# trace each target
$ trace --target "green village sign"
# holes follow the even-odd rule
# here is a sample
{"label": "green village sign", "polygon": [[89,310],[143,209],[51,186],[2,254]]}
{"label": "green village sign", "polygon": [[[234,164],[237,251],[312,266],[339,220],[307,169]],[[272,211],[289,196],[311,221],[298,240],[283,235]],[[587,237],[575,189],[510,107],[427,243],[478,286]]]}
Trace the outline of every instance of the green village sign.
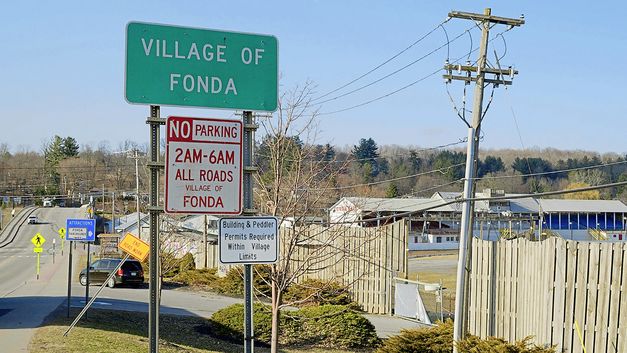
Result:
{"label": "green village sign", "polygon": [[274,36],[221,31],[134,22],[127,25],[126,50],[125,95],[128,103],[183,106],[262,111],[275,111],[277,107],[278,93],[278,42]]}

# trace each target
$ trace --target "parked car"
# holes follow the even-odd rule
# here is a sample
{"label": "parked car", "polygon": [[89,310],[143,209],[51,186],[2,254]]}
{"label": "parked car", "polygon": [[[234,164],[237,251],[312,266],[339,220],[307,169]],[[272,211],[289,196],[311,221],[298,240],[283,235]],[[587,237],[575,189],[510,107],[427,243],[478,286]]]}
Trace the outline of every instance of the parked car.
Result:
{"label": "parked car", "polygon": [[[128,284],[136,287],[144,283],[144,274],[140,261],[130,259],[125,261],[112,278],[107,282],[107,286],[112,288],[120,284]],[[101,259],[96,261],[91,264],[89,272],[90,276],[90,284],[101,284],[107,279],[109,275],[118,265],[122,259],[117,259],[111,258],[109,259]],[[88,269],[84,269],[80,272],[79,279],[82,286],[86,285],[87,281],[86,274]]]}
{"label": "parked car", "polygon": [[38,219],[36,215],[30,215],[27,220],[27,223],[30,224],[36,224],[38,223]]}

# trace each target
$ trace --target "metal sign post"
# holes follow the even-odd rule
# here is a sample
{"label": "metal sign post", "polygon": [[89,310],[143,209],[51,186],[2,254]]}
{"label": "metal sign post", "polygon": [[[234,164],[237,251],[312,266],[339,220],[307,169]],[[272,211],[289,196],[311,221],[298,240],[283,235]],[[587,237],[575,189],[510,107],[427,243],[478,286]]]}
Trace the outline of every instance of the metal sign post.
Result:
{"label": "metal sign post", "polygon": [[71,317],[70,316],[71,298],[71,288],[72,268],[72,247],[70,243],[69,249],[68,270],[68,280],[67,301],[67,318]]}
{"label": "metal sign post", "polygon": [[149,339],[150,353],[158,353],[159,327],[159,307],[160,303],[159,292],[160,265],[159,260],[159,221],[159,214],[162,210],[158,205],[158,179],[159,169],[163,168],[163,163],[159,163],[160,147],[160,126],[166,122],[160,118],[160,107],[155,105],[150,105],[150,115],[146,122],[150,125],[150,160],[149,164],[150,172],[149,223],[150,224],[149,237],[150,252],[149,257],[149,266],[150,270],[149,283]]}
{"label": "metal sign post", "polygon": [[89,295],[90,275],[90,265],[91,261],[90,248],[90,243],[92,242],[87,242],[87,257],[86,272],[86,276],[85,297],[85,304],[87,304],[89,300]]}
{"label": "metal sign post", "polygon": [[[66,224],[66,240],[73,241],[75,245],[77,241],[87,242],[87,257],[86,274],[85,297],[85,303],[87,303],[89,299],[90,271],[90,263],[91,259],[90,254],[90,245],[92,241],[95,241],[95,228],[96,224],[95,219],[67,219]],[[71,262],[68,277],[68,307],[69,305],[71,286]],[[61,230],[58,231],[62,234]],[[69,314],[69,308],[68,310],[68,316]]]}
{"label": "metal sign post", "polygon": [[[244,209],[242,213],[245,216],[252,216],[256,213],[253,203],[253,173],[258,170],[253,164],[253,155],[254,133],[258,126],[254,123],[252,111],[244,111],[242,117],[244,126],[243,145],[243,161],[244,165],[243,186],[243,199]],[[245,309],[244,336],[245,340],[244,345],[245,353],[252,353],[254,349],[253,314],[253,273],[251,264],[244,264],[244,289],[245,293],[244,302]]]}

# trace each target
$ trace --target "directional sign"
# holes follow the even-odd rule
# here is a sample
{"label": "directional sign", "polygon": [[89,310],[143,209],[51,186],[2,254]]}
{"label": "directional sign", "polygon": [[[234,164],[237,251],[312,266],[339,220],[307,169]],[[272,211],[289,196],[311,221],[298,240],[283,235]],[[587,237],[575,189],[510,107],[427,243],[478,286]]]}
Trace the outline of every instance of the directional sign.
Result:
{"label": "directional sign", "polygon": [[60,238],[63,239],[65,238],[66,230],[64,227],[62,227],[58,229],[58,233]]}
{"label": "directional sign", "polygon": [[126,252],[140,261],[144,262],[149,254],[150,246],[146,243],[141,240],[130,233],[127,233],[123,239],[118,245],[120,249]]}
{"label": "directional sign", "polygon": [[42,247],[46,240],[40,233],[37,233],[31,240],[35,247]]}
{"label": "directional sign", "polygon": [[244,264],[275,263],[278,259],[279,243],[277,219],[273,217],[243,217],[239,218],[221,218],[219,222],[219,253],[220,262],[227,264]]}
{"label": "directional sign", "polygon": [[39,247],[34,247],[36,248],[33,248],[34,253],[41,253],[43,252],[43,248]]}
{"label": "directional sign", "polygon": [[234,120],[172,117],[168,117],[166,125],[166,172],[165,195],[165,211],[169,213],[231,214],[240,214],[242,202],[242,122]]}
{"label": "directional sign", "polygon": [[278,96],[278,42],[274,36],[221,31],[154,24],[132,22],[127,25],[125,95],[128,102],[142,104],[189,106],[232,109],[266,111],[276,111]]}
{"label": "directional sign", "polygon": [[66,236],[67,241],[95,241],[95,219],[67,219],[66,226],[67,231]]}

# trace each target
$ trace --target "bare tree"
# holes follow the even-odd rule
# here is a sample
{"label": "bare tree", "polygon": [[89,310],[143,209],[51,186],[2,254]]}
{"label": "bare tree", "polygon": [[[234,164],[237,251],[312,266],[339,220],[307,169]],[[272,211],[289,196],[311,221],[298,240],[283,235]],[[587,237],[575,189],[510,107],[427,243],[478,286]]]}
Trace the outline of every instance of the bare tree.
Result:
{"label": "bare tree", "polygon": [[[293,303],[284,303],[284,295],[289,286],[296,282],[298,278],[314,270],[317,265],[323,263],[327,254],[326,247],[333,243],[332,239],[320,240],[319,236],[311,233],[305,224],[325,216],[325,209],[337,199],[334,188],[340,168],[334,156],[329,159],[329,154],[320,153],[320,145],[315,145],[318,138],[317,111],[311,103],[312,85],[309,81],[304,86],[295,88],[280,97],[277,113],[271,118],[261,120],[260,123],[265,133],[258,152],[257,162],[260,168],[260,172],[256,179],[257,185],[255,192],[258,206],[277,218],[280,224],[290,222],[290,229],[281,229],[281,255],[279,261],[273,265],[270,277],[272,321],[271,352],[277,352],[278,345],[280,309]],[[314,245],[305,258],[301,257],[296,262],[296,254],[301,246],[307,243]]]}

